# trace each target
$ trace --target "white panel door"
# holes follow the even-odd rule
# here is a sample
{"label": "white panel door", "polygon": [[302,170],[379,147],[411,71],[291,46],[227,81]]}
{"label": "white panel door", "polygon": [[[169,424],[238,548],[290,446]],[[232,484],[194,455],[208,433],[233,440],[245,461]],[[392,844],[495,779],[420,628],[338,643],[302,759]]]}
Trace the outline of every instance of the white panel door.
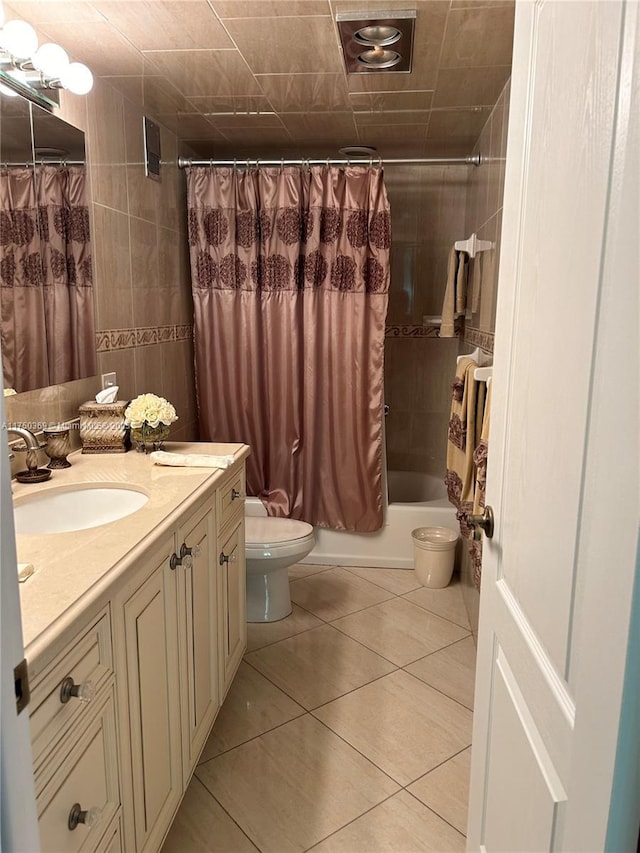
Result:
{"label": "white panel door", "polygon": [[487,497],[496,514],[496,531],[484,546],[468,843],[470,851],[603,851],[615,760],[638,528],[638,83],[637,2],[517,2],[500,273]]}

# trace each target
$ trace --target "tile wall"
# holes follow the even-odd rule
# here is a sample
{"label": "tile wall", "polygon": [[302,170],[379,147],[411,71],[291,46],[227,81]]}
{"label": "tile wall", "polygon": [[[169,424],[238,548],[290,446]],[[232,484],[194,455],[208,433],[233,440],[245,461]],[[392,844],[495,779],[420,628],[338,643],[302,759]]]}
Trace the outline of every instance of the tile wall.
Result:
{"label": "tile wall", "polygon": [[508,81],[501,93],[474,148],[474,153],[480,153],[487,159],[483,167],[471,170],[469,182],[466,218],[466,230],[468,234],[475,232],[479,239],[495,243],[495,249],[479,254],[473,263],[479,263],[481,272],[480,300],[478,309],[465,323],[463,341],[473,347],[480,346],[488,352],[493,352],[493,336],[495,328],[499,253],[502,221],[510,81]]}
{"label": "tile wall", "polygon": [[[172,429],[172,439],[197,439],[197,423],[194,382],[189,258],[184,234],[185,214],[184,185],[176,166],[165,165],[163,161],[176,162],[178,141],[175,135],[162,127],[162,183],[155,182],[144,176],[142,109],[105,81],[97,79],[90,95],[84,98],[64,94],[59,116],[84,131],[92,199],[91,222],[96,303],[96,340],[99,374],[116,371],[121,399],[127,400],[146,391],[164,396],[174,404],[180,418]],[[101,385],[99,376],[21,394],[6,400],[8,422],[43,424],[76,418],[79,404],[93,397]]]}
{"label": "tile wall", "polygon": [[390,469],[424,472],[444,477],[447,427],[450,405],[450,386],[455,370],[459,339],[438,339],[435,326],[430,329],[423,327],[423,316],[440,316],[446,282],[448,252],[455,239],[464,239],[469,166],[413,166],[391,165],[385,168],[385,178],[392,214],[392,270],[385,353],[385,399],[390,408],[386,421],[387,460]]}
{"label": "tile wall", "polygon": [[[473,170],[470,175],[466,222],[466,229],[469,234],[475,231],[478,237],[495,243],[495,249],[481,254],[482,271],[479,310],[466,320],[460,351],[468,352],[470,347],[480,346],[487,352],[493,353],[497,295],[498,272],[502,218],[510,85],[508,80],[475,146],[474,153],[480,152],[488,159],[483,167]],[[479,594],[473,584],[468,550],[464,548],[461,568],[462,590],[474,636],[477,636],[479,603]],[[491,445],[489,440],[489,459],[491,451]]]}

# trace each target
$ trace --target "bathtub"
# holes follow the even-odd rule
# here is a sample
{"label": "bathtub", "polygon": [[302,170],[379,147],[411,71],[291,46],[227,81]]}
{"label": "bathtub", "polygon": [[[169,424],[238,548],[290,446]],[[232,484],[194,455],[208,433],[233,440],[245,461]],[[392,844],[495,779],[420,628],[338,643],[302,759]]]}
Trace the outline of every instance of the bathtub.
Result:
{"label": "bathtub", "polygon": [[[446,526],[458,532],[458,524],[453,507],[448,502],[443,481],[437,477],[411,472],[388,471],[389,504],[386,510],[383,529],[374,533],[355,533],[330,530],[316,527],[316,546],[302,563],[350,566],[412,569],[414,564],[411,530],[423,526]],[[266,515],[266,511],[258,498],[246,498],[246,515]]]}

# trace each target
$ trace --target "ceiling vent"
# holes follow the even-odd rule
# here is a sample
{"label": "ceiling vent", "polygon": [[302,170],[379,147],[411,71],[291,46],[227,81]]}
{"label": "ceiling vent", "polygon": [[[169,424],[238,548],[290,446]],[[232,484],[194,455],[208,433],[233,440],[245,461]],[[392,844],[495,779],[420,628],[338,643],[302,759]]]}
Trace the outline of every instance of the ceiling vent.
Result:
{"label": "ceiling vent", "polygon": [[410,73],[412,64],[412,52],[416,14],[416,10],[397,11],[392,12],[360,13],[346,12],[337,14],[336,19],[340,36],[347,73],[399,72]]}

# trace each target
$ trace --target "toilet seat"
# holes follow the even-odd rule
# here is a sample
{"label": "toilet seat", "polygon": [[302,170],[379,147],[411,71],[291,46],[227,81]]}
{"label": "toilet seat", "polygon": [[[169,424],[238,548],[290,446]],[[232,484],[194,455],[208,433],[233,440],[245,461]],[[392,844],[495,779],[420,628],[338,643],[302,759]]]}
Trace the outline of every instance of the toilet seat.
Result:
{"label": "toilet seat", "polygon": [[314,529],[312,525],[305,522],[285,518],[263,517],[246,517],[245,522],[245,541],[247,550],[254,549],[280,548],[290,543],[302,544],[297,540],[306,539],[314,534]]}

